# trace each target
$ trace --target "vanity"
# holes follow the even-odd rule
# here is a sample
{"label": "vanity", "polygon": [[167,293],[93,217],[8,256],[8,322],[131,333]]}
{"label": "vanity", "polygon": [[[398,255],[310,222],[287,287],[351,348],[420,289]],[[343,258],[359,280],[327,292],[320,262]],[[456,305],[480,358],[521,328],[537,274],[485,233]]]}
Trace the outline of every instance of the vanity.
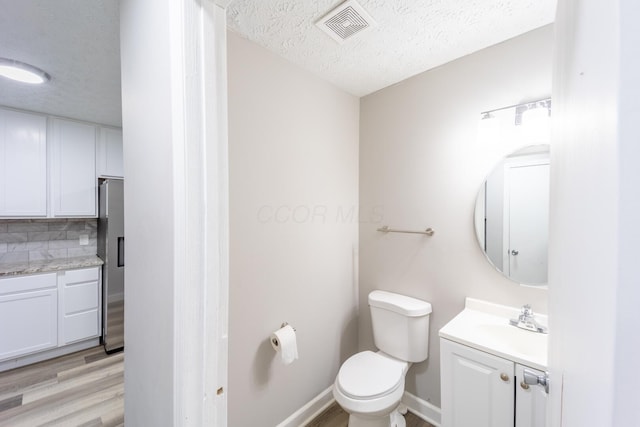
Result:
{"label": "vanity", "polygon": [[[518,319],[522,312],[519,308],[509,307],[467,297],[464,310],[448,323],[439,331],[440,341],[442,410],[442,427],[545,427],[547,395],[544,384],[546,378],[548,335],[523,329],[510,324],[510,319]],[[535,315],[536,321],[543,325],[547,323],[546,315]]]}
{"label": "vanity", "polygon": [[[441,427],[545,427],[548,390],[547,363],[548,336],[546,316],[534,314],[530,306],[510,307],[467,297],[464,310],[440,329]],[[551,111],[551,99],[481,113],[480,139],[489,140],[504,138],[505,142],[519,145],[524,141],[535,144],[522,146],[498,161],[481,185],[477,195],[473,219],[479,247],[491,266],[504,277],[518,285],[547,286],[547,267],[550,151],[546,131]],[[525,136],[535,128],[541,132],[534,139]]]}

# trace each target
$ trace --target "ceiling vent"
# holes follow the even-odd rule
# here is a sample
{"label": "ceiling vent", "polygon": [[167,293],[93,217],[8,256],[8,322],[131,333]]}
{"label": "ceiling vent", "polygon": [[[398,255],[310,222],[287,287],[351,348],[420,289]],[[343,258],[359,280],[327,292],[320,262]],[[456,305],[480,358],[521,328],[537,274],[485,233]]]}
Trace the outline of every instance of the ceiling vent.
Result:
{"label": "ceiling vent", "polygon": [[376,25],[372,17],[354,0],[347,0],[321,18],[315,23],[318,27],[336,41],[342,43],[352,36]]}

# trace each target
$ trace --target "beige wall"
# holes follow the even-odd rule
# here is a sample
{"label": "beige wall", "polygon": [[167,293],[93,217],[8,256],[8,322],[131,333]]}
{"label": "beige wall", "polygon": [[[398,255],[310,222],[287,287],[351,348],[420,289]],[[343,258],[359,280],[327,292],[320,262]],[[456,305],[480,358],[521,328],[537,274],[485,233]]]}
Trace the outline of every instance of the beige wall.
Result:
{"label": "beige wall", "polygon": [[[276,425],[331,385],[342,361],[357,350],[357,278],[354,257],[357,252],[358,230],[356,209],[358,201],[358,140],[359,106],[358,99],[341,91],[256,45],[230,32],[228,39],[230,197],[230,251],[229,426],[240,427]],[[296,327],[300,358],[291,365],[282,366],[267,338],[284,320]]]}
{"label": "beige wall", "polygon": [[[360,204],[365,217],[360,226],[360,305],[366,307],[366,296],[373,288],[394,291],[431,301],[433,308],[431,323],[429,360],[412,367],[407,376],[406,390],[440,407],[439,355],[438,330],[462,309],[467,296],[515,306],[531,302],[535,311],[547,312],[547,290],[519,286],[502,277],[485,259],[476,240],[473,226],[473,212],[476,194],[485,177],[502,156],[522,145],[515,141],[511,146],[476,141],[479,112],[550,96],[553,29],[548,26],[447,64],[365,97],[361,100],[360,145]],[[409,229],[435,228],[434,237],[399,234],[382,234],[375,230],[380,224]],[[360,348],[373,348],[370,318],[362,314],[359,321]]]}

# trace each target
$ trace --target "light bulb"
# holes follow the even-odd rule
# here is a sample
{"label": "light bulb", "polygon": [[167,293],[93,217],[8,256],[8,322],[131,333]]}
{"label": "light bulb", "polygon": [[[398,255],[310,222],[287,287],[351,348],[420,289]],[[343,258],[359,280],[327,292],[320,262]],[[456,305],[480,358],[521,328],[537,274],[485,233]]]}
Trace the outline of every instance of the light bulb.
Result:
{"label": "light bulb", "polygon": [[32,84],[41,84],[49,80],[50,77],[47,73],[40,69],[25,63],[5,58],[0,58],[0,76],[2,76],[17,81]]}

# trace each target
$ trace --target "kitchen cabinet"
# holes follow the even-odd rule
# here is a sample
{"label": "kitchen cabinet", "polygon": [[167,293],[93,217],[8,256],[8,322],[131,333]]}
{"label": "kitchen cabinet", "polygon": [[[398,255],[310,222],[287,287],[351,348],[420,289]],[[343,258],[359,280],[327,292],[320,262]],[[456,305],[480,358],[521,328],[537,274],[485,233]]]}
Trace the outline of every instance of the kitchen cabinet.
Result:
{"label": "kitchen cabinet", "polygon": [[523,384],[523,370],[528,369],[540,375],[544,373],[506,359],[445,339],[441,339],[441,381],[442,403],[442,427],[545,427],[546,405],[547,394],[542,386]]}
{"label": "kitchen cabinet", "polygon": [[88,123],[0,108],[0,218],[34,218],[97,217],[97,177],[123,177],[123,155],[122,130]]}
{"label": "kitchen cabinet", "polygon": [[99,127],[99,134],[97,156],[97,173],[99,177],[124,177],[123,158],[123,145],[122,130],[113,128]]}
{"label": "kitchen cabinet", "polygon": [[31,114],[0,108],[0,217],[45,217],[47,213],[47,152],[46,129],[46,117],[39,115]]}
{"label": "kitchen cabinet", "polygon": [[20,359],[28,358],[32,362],[46,359],[80,349],[79,345],[90,343],[95,346],[102,330],[101,293],[101,267],[87,268],[28,275],[4,277],[0,278],[0,371],[13,367],[21,366],[26,363],[17,363]]}
{"label": "kitchen cabinet", "polygon": [[0,360],[10,359],[18,356],[57,347],[58,342],[57,338],[58,332],[58,294],[56,274],[51,273],[31,276],[23,276],[0,279]]}
{"label": "kitchen cabinet", "polygon": [[96,126],[84,123],[60,119],[51,119],[50,129],[51,157],[51,194],[52,206],[51,217],[95,217],[97,213],[97,188],[95,168],[96,158]]}
{"label": "kitchen cabinet", "polygon": [[78,341],[99,336],[101,330],[100,293],[100,276],[98,268],[90,268],[92,269],[71,270],[60,276],[61,302],[61,317],[60,340],[61,344],[67,344]]}

